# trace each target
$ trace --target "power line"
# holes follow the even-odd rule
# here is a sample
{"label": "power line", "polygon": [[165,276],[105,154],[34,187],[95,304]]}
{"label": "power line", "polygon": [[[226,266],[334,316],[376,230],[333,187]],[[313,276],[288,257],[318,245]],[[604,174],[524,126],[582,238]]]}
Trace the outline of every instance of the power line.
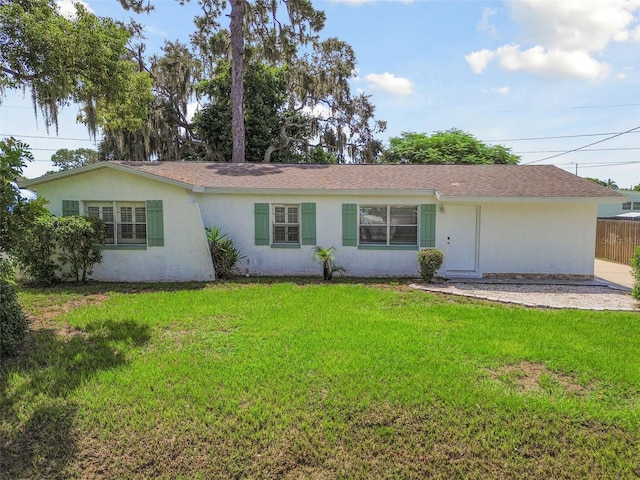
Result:
{"label": "power line", "polygon": [[[557,136],[535,137],[508,139],[486,140],[487,143],[500,142],[528,141],[537,140],[563,139],[568,138],[572,138],[591,137],[596,136],[615,135],[621,132],[606,132],[604,133],[593,133],[585,134],[565,135]],[[635,133],[640,133],[640,132],[632,132]]]}
{"label": "power line", "polygon": [[584,149],[597,144],[602,143],[609,140],[617,137],[634,131],[640,129],[640,125],[624,132],[619,133],[598,141],[573,149],[566,151],[540,159],[523,163],[528,164],[536,163],[560,156],[564,155]]}
{"label": "power line", "polygon": [[[576,153],[588,152],[611,151],[619,151],[636,150],[640,150],[640,147],[620,147],[618,148],[606,148],[586,149],[580,150]],[[544,153],[552,153],[565,152],[565,150],[540,150],[536,151],[523,151],[511,152],[517,154],[521,154]]]}
{"label": "power line", "polygon": [[93,140],[84,138],[75,138],[55,137],[47,136],[25,135],[18,135],[14,134],[0,133],[0,136],[4,137],[27,138],[54,140],[75,141],[79,141],[94,142]]}

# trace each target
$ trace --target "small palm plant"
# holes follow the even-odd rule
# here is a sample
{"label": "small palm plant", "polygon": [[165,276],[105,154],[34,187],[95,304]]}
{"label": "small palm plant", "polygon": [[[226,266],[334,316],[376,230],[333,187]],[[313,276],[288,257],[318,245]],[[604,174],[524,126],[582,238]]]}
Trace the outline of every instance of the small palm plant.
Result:
{"label": "small palm plant", "polygon": [[227,279],[231,277],[235,265],[245,257],[235,246],[233,241],[226,236],[228,235],[222,233],[218,227],[214,226],[205,229],[214,266],[217,277]]}
{"label": "small palm plant", "polygon": [[315,246],[313,255],[314,259],[320,262],[323,268],[323,277],[325,281],[331,280],[333,276],[333,273],[340,273],[345,271],[344,267],[338,266],[335,262],[335,256],[336,248],[334,247],[324,248],[320,246]]}

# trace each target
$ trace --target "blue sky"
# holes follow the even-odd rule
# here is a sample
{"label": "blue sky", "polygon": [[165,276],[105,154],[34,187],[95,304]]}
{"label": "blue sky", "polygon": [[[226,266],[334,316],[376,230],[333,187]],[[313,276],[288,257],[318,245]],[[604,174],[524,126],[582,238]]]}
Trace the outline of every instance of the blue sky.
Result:
{"label": "blue sky", "polygon": [[[336,36],[354,47],[359,67],[351,88],[371,95],[377,118],[388,122],[388,130],[379,136],[384,141],[405,131],[431,133],[452,128],[461,129],[488,143],[501,143],[522,157],[521,163],[553,164],[581,176],[611,179],[625,189],[640,182],[640,0],[525,0],[501,2],[475,0],[459,1],[407,1],[329,0],[313,2],[316,8],[326,11],[327,20],[322,37]],[[26,170],[27,177],[35,177],[52,168],[48,161],[57,148],[92,147],[84,127],[75,123],[76,110],[73,105],[63,110],[57,138],[53,128],[48,135],[42,120],[35,122],[30,100],[14,92],[7,96],[0,107],[0,136],[14,135],[30,144],[37,159]],[[188,41],[195,5],[183,7],[172,0],[155,0],[156,12],[136,19],[146,25],[149,44],[158,46],[166,39]],[[84,3],[98,15],[120,15],[120,8],[116,0],[88,0]]]}

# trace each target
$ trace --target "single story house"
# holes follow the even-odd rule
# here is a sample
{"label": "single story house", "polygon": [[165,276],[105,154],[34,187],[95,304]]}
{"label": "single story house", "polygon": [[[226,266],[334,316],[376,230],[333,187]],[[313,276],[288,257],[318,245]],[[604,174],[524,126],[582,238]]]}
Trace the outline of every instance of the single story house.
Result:
{"label": "single story house", "polygon": [[82,214],[98,217],[106,222],[108,233],[102,263],[94,269],[93,279],[108,281],[206,281],[215,279],[204,228],[217,225],[246,256],[239,270],[246,275],[321,275],[321,268],[313,258],[313,246],[336,247],[336,260],[349,276],[418,276],[417,250],[436,247],[444,252],[444,263],[438,274],[448,277],[528,276],[593,277],[597,204],[622,201],[620,194],[552,166],[484,165],[353,165],[240,164],[236,163],[180,162],[103,162],[22,182],[50,201],[48,207],[54,215]]}
{"label": "single story house", "polygon": [[597,217],[599,218],[614,218],[619,217],[623,218],[627,217],[632,219],[640,215],[640,191],[626,190],[621,189],[616,191],[624,196],[617,203],[604,203],[599,205]]}

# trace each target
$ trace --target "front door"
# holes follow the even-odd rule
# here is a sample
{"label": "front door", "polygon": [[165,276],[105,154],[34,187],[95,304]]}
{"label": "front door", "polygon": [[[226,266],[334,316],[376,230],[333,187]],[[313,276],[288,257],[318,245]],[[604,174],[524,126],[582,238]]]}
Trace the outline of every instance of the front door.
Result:
{"label": "front door", "polygon": [[477,206],[455,206],[449,205],[447,208],[447,243],[445,256],[446,268],[447,275],[471,275],[477,271],[477,224],[479,209]]}

